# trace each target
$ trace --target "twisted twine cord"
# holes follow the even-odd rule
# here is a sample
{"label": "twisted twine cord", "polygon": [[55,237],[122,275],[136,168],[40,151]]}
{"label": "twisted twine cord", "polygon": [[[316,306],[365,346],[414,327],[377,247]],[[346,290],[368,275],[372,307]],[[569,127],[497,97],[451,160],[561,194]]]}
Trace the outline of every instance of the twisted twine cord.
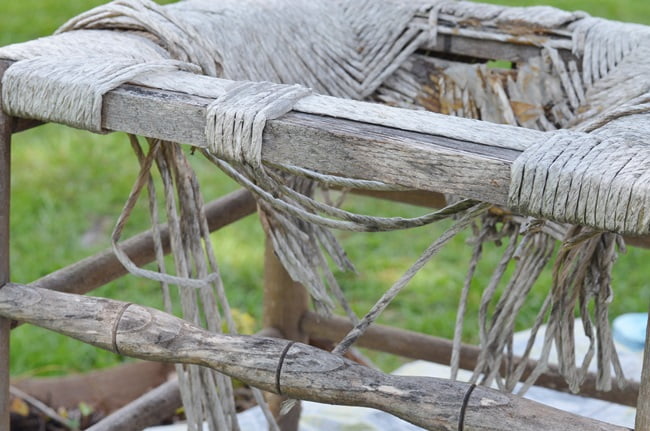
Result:
{"label": "twisted twine cord", "polygon": [[[329,269],[318,244],[322,245],[340,267],[346,269],[353,268],[335,238],[323,228],[332,228],[357,231],[385,231],[425,225],[469,209],[476,204],[471,201],[460,201],[442,210],[419,217],[408,219],[398,217],[386,218],[354,214],[309,198],[308,193],[295,191],[296,181],[267,167],[262,162],[262,135],[266,120],[275,118],[291,110],[294,103],[310,93],[302,87],[265,83],[240,82],[234,85],[212,103],[207,110],[206,135],[210,144],[204,154],[230,176],[253,193],[261,201],[265,214],[266,224],[276,252],[294,280],[302,282],[309,290],[318,307],[328,313],[332,306],[327,291],[331,289],[353,322],[357,320]],[[298,174],[306,173],[306,179],[333,184],[335,177],[289,167],[283,170]],[[335,184],[350,187],[360,187],[369,186],[374,189],[382,187],[380,183],[362,180],[346,179]],[[319,269],[324,272],[325,283],[318,273]]]}
{"label": "twisted twine cord", "polygon": [[[154,63],[143,63],[144,54],[130,50],[127,59],[71,59],[67,66],[56,56],[22,61],[11,67],[3,83],[3,103],[16,115],[61,122],[101,132],[101,94],[121,84],[149,72],[164,70],[196,70],[195,66],[159,59],[167,55],[199,65],[204,73],[235,79],[270,80],[307,85],[325,93],[354,98],[367,98],[393,73],[410,89],[414,84],[401,65],[426,40],[436,40],[438,19],[474,16],[461,2],[432,2],[421,7],[429,25],[413,24],[414,8],[387,1],[300,2],[276,0],[271,13],[235,4],[213,5],[199,1],[188,1],[163,8],[148,0],[119,0],[71,20],[60,31],[107,28],[148,33],[167,53],[145,44]],[[648,67],[647,29],[586,18],[545,9],[536,22],[551,27],[568,24],[572,31],[574,53],[582,57],[581,69],[574,60],[564,61],[555,46],[543,46],[539,61],[567,100],[553,107],[554,124],[543,115],[527,124],[545,130],[573,123],[588,134],[555,132],[546,142],[533,145],[514,163],[509,204],[522,213],[626,233],[647,233],[650,228],[647,157],[643,136],[629,136],[630,122],[646,121],[649,89],[632,78]],[[459,213],[480,212],[471,201],[462,201],[440,211],[411,219],[371,217],[350,213],[310,198],[314,180],[330,186],[383,190],[395,188],[373,181],[339,178],[291,166],[264,164],[260,155],[265,121],[289,111],[297,100],[309,93],[304,87],[243,83],[234,85],[209,108],[207,134],[214,145],[203,154],[256,195],[274,247],[293,278],[308,286],[319,307],[326,311],[332,308],[328,292],[333,292],[357,327],[336,350],[343,352],[413,275],[405,274],[361,321],[354,315],[327,264],[323,248],[340,268],[353,268],[328,228],[362,231],[391,230],[423,225]],[[609,331],[606,306],[611,299],[610,272],[621,237],[577,228],[567,232],[553,223],[531,224],[540,229],[527,231],[517,245],[518,228],[503,228],[511,239],[502,260],[484,293],[480,310],[482,355],[474,379],[482,369],[485,383],[495,380],[500,387],[511,388],[524,371],[521,367],[509,367],[505,382],[496,372],[512,355],[510,344],[514,318],[530,288],[553,251],[550,238],[564,237],[565,245],[554,273],[554,288],[539,312],[525,356],[529,355],[534,337],[545,319],[549,319],[541,363],[547,360],[553,342],[561,353],[561,369],[575,390],[594,355],[599,362],[598,387],[608,388],[611,367],[620,375]],[[148,172],[154,162],[146,156],[140,174],[112,237],[117,256],[130,271],[145,277],[196,289],[211,313],[219,312],[205,292],[216,285],[220,303],[227,304],[218,286],[220,282],[214,263],[190,269],[187,261],[201,251],[196,242],[181,249],[176,277],[136,268],[116,243],[141,189],[150,182]],[[583,319],[584,331],[592,342],[580,368],[576,366],[571,322],[574,307],[588,317],[587,302],[595,301],[595,319]],[[499,121],[518,124],[507,93],[517,93],[515,86],[492,82],[490,90],[500,113]],[[171,172],[184,163],[170,150],[152,142],[151,156],[162,171]],[[509,258],[519,257],[517,267],[490,319],[486,314]],[[483,240],[494,237],[489,225],[479,230],[473,261],[461,295],[458,324],[462,326],[464,303]],[[533,19],[493,6],[484,16],[495,23]],[[288,42],[278,22],[289,23],[298,30],[293,48],[277,54],[272,48]],[[450,84],[447,97],[471,105],[473,88]],[[188,208],[200,212],[200,197],[193,184],[181,184]],[[185,226],[193,237],[206,239],[206,228],[200,219]],[[453,113],[480,118],[489,111],[464,106]],[[170,174],[163,174],[168,210],[174,201]],[[189,319],[197,318],[196,306],[192,309],[189,289],[182,289]],[[437,250],[433,244],[413,267],[422,266]],[[460,331],[457,327],[452,365],[458,361]],[[82,76],[57,87],[67,73],[79,72]],[[39,106],[44,88],[56,100]],[[542,364],[524,384],[526,389],[541,372]],[[210,377],[195,373],[190,380],[210,382]],[[211,28],[205,28],[200,14],[210,15]],[[316,17],[311,27],[298,25],[307,17]],[[609,109],[612,89],[619,89],[614,106]],[[260,39],[256,28],[272,29]],[[9,100],[22,91],[30,95]],[[73,41],[72,33],[60,37]],[[89,39],[100,37],[89,31]]]}
{"label": "twisted twine cord", "polygon": [[[204,319],[209,331],[220,332],[223,317],[230,333],[236,333],[236,326],[232,316],[209,237],[210,232],[203,211],[203,202],[197,181],[178,144],[149,140],[150,152],[145,156],[136,138],[131,136],[131,142],[141,164],[140,178],[146,177],[149,191],[150,212],[154,226],[154,239],[159,273],[153,272],[138,274],[156,280],[161,280],[167,312],[172,312],[169,285],[178,283],[179,287],[189,287],[193,289],[179,289],[184,317],[198,325]],[[184,383],[181,387],[184,400],[188,400],[188,417],[195,423],[201,423],[205,414],[201,406],[210,405],[215,407],[206,418],[214,429],[238,429],[232,384],[229,378],[219,373],[199,367],[177,365],[177,372]],[[159,236],[156,193],[150,170],[154,162],[158,167],[164,188],[167,217],[170,230],[171,247],[178,276],[170,276],[165,269],[164,254]],[[277,426],[261,392],[253,388],[253,394],[273,430],[278,430]],[[130,211],[128,204],[121,224],[127,221]],[[177,213],[176,195],[181,209],[181,215]],[[203,318],[199,316],[199,307],[203,307]],[[135,189],[141,186],[141,182],[137,181]]]}
{"label": "twisted twine cord", "polygon": [[460,219],[429,246],[418,259],[400,278],[395,284],[388,289],[369,311],[341,341],[337,345],[333,350],[332,353],[343,355],[363,334],[367,329],[385,309],[390,303],[404,288],[426,263],[430,261],[442,248],[446,244],[457,234],[469,226],[475,219],[489,208],[491,204],[481,203],[476,204],[467,210],[460,214]]}
{"label": "twisted twine cord", "polygon": [[625,234],[641,235],[650,233],[650,214],[643,210],[650,188],[644,179],[650,160],[650,154],[644,137],[629,131],[632,123],[641,121],[650,123],[650,115],[633,113],[623,110],[618,110],[608,117],[612,119],[607,128],[598,128],[589,134],[583,133],[553,132],[547,141],[535,143],[527,149],[514,161],[511,171],[512,178],[508,198],[508,206],[516,211],[542,218],[548,218],[577,225],[588,225],[597,229]]}
{"label": "twisted twine cord", "polygon": [[144,62],[137,59],[96,57],[71,57],[64,60],[55,56],[41,56],[14,63],[5,73],[2,80],[2,102],[4,110],[11,115],[26,118],[57,122],[99,133],[104,132],[102,125],[102,108],[103,94],[139,76],[155,72],[183,70],[197,72],[197,66],[173,60],[160,60]]}

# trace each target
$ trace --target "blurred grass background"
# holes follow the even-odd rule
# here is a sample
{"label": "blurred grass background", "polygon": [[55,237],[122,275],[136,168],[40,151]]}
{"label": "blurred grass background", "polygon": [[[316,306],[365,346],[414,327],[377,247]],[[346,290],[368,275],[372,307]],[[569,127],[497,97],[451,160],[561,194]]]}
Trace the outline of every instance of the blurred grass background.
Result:
{"label": "blurred grass background", "polygon": [[[13,153],[11,228],[12,281],[26,283],[109,246],[108,237],[137,173],[137,164],[123,133],[100,136],[55,125],[46,125],[14,136]],[[383,315],[380,322],[446,337],[452,337],[458,295],[465,273],[470,252],[465,235],[457,238],[419,274]],[[442,224],[404,232],[359,234],[343,233],[339,235],[359,274],[339,274],[341,283],[356,311],[361,315],[401,275],[446,225]],[[216,233],[213,237],[231,304],[246,316],[246,332],[259,329],[261,301],[262,247],[263,234],[254,215]],[[14,375],[47,375],[77,372],[115,364],[125,359],[55,334],[25,324],[12,333],[11,369]],[[0,45],[20,42],[49,34],[70,17],[103,2],[98,0],[22,0],[0,2]],[[613,282],[616,296],[612,305],[612,317],[625,312],[646,311],[650,300],[649,282],[640,269],[645,267],[647,251],[631,249],[616,265]],[[594,15],[619,20],[650,24],[650,2],[642,0],[492,0],[493,3],[515,6],[546,4],[570,10],[581,9]],[[130,277],[125,277],[95,291],[96,295],[161,307],[161,295],[156,284]],[[499,255],[491,245],[479,269],[472,290],[464,336],[467,342],[476,342],[476,303]],[[411,216],[422,213],[423,209],[354,196],[346,202],[347,209],[372,214]],[[192,159],[201,178],[206,201],[237,188],[196,155]],[[550,277],[546,274],[532,293],[519,324],[520,329],[529,326],[548,288]],[[145,206],[140,206],[129,223],[125,238],[148,227]],[[398,359],[376,354],[374,358],[386,371],[399,364]]]}

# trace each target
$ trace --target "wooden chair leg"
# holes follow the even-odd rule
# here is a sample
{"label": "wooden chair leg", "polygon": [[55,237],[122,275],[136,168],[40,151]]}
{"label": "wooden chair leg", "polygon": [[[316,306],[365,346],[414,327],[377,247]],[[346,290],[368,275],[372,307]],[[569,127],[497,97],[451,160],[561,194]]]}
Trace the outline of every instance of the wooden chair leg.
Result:
{"label": "wooden chair leg", "polygon": [[0,430],[4,430],[8,431],[10,426],[9,397],[9,349],[10,327],[10,320],[2,318],[0,318]]}
{"label": "wooden chair leg", "polygon": [[646,339],[644,352],[642,373],[637,404],[637,409],[635,423],[635,430],[642,431],[650,430],[650,325],[648,325],[646,329]]}
{"label": "wooden chair leg", "polygon": [[[302,332],[299,325],[301,317],[308,310],[309,296],[304,287],[300,284],[293,281],[275,254],[271,241],[267,237],[265,247],[264,293],[263,310],[263,325],[267,328],[274,328],[280,331],[284,338],[305,343],[308,341],[307,335]],[[300,404],[296,403],[290,411],[280,418],[280,411],[286,397],[274,394],[268,394],[269,405],[280,426],[282,431],[297,431],[300,414]]]}
{"label": "wooden chair leg", "polygon": [[[0,288],[9,281],[9,224],[10,190],[11,129],[11,118],[0,110]],[[0,431],[9,430],[10,423],[9,402],[9,362],[10,320],[0,318]]]}

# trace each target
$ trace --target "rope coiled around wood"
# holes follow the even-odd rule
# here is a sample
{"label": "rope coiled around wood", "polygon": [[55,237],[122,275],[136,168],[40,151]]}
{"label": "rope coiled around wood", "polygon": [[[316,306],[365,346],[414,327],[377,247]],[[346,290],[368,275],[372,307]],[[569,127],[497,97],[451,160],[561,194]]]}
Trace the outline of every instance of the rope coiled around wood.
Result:
{"label": "rope coiled around wood", "polygon": [[[325,249],[336,264],[342,269],[352,270],[353,266],[336,240],[326,228],[360,231],[384,231],[419,226],[440,220],[471,208],[475,203],[468,201],[461,201],[442,210],[411,219],[397,217],[387,218],[354,214],[317,201],[309,197],[312,188],[311,181],[306,182],[298,177],[292,177],[265,166],[262,162],[262,133],[267,119],[271,119],[290,111],[293,104],[310,93],[305,87],[267,83],[241,82],[235,84],[207,108],[206,135],[210,146],[205,155],[230,176],[257,196],[264,214],[265,227],[283,264],[293,279],[302,283],[309,290],[317,308],[329,312],[333,306],[329,299],[328,289],[332,292],[352,320],[357,321],[326,262],[321,247]],[[377,183],[345,179],[346,186],[362,188],[366,185],[377,189]],[[311,171],[306,179],[320,181],[322,175]],[[332,183],[332,176],[324,176],[324,183]],[[304,172],[289,168],[294,174]]]}
{"label": "rope coiled around wood", "polygon": [[[165,309],[171,313],[173,309],[169,285],[174,284],[180,286],[180,300],[184,318],[213,332],[222,332],[222,318],[231,334],[236,331],[212,247],[197,180],[179,145],[174,143],[150,140],[150,150],[146,157],[136,137],[132,137],[131,142],[141,165],[141,171],[111,237],[114,254],[126,269],[135,275],[160,282],[163,288]],[[197,66],[173,60],[162,60],[143,63],[133,60],[105,57],[60,59],[52,57],[36,57],[13,64],[3,78],[3,107],[15,115],[47,121],[54,121],[89,130],[102,132],[101,111],[105,93],[144,74],[150,75],[180,70],[197,72]],[[228,377],[203,367],[176,365],[186,415],[190,426],[195,428],[206,420],[212,430],[223,429],[238,430],[232,383]],[[119,243],[121,234],[144,187],[148,187],[158,271],[139,268],[122,249]],[[150,172],[154,164],[159,168],[163,183],[170,240],[176,275],[166,272],[154,183]],[[274,430],[278,429],[260,391],[254,388],[253,393]]]}
{"label": "rope coiled around wood", "polygon": [[650,232],[650,213],[644,210],[646,198],[650,193],[649,185],[642,180],[650,165],[650,148],[647,144],[644,136],[635,136],[629,132],[629,124],[640,121],[649,123],[647,114],[637,114],[631,117],[625,117],[609,123],[607,128],[602,128],[591,133],[553,133],[548,141],[531,146],[512,165],[512,180],[508,200],[508,206],[519,212],[542,218],[550,218],[562,222],[592,226],[598,229],[626,234],[642,235]]}
{"label": "rope coiled around wood", "polygon": [[74,127],[102,133],[102,109],[103,95],[113,89],[142,75],[158,72],[184,70],[197,72],[198,68],[194,65],[173,60],[160,60],[144,62],[135,59],[103,57],[75,57],[62,59],[54,56],[41,56],[23,60],[12,65],[3,76],[2,95],[3,108],[13,116],[63,123]]}
{"label": "rope coiled around wood", "polygon": [[[409,4],[386,0],[364,1],[221,1],[194,0],[163,7],[146,0],[119,0],[76,17],[60,29],[63,45],[3,51],[10,58],[21,59],[51,51],[57,55],[12,66],[3,86],[3,102],[13,114],[64,123],[101,132],[101,93],[137,77],[141,71],[194,67],[166,61],[167,57],[197,65],[205,74],[233,79],[276,82],[236,84],[209,107],[206,133],[212,146],[203,153],[256,195],[275,249],[293,278],[307,286],[321,310],[331,310],[330,290],[356,322],[329,267],[323,249],[345,270],[353,267],[327,227],[360,231],[389,230],[422,225],[463,211],[465,215],[445,238],[434,243],[413,267],[421,267],[455,231],[486,210],[466,201],[444,210],[411,220],[356,215],[312,199],[313,181],[350,187],[386,189],[382,183],[326,176],[292,166],[270,166],[261,162],[261,136],[266,120],[288,112],[296,101],[310,93],[305,86],[325,94],[360,99],[379,93],[387,102],[410,107],[418,92],[407,60],[426,42],[436,41],[439,21],[483,22],[494,27],[526,24],[572,31],[573,51],[583,63],[561,57],[557,46],[540,45],[540,55],[518,69],[519,80],[496,81],[485,66],[449,67],[441,94],[451,114],[548,130],[584,123],[583,133],[553,132],[545,142],[534,143],[514,165],[509,204],[522,213],[622,232],[644,233],[648,230],[646,152],[642,137],[625,135],[626,123],[645,119],[648,90],[646,80],[634,80],[640,66],[647,63],[646,28],[615,24],[549,8],[515,9],[448,1],[422,1]],[[553,251],[552,239],[562,238],[569,245],[556,269],[555,286],[543,309],[552,313],[544,349],[546,356],[554,340],[562,355],[562,370],[575,390],[583,373],[575,369],[570,328],[574,305],[585,311],[584,303],[561,305],[577,288],[581,298],[596,298],[601,387],[608,387],[610,364],[617,365],[607,328],[606,304],[610,299],[609,273],[620,237],[527,220],[508,224],[501,233],[494,233],[494,221],[486,214],[478,242],[509,236],[511,243],[483,296],[480,313],[482,354],[474,377],[484,372],[486,382],[496,380],[521,303]],[[76,72],[60,58],[67,52],[77,55],[99,41],[103,30],[119,30],[121,37],[137,40],[137,48],[106,46],[107,58],[75,60],[81,75],[59,88],[50,88],[43,68],[51,67],[63,74]],[[217,277],[202,270],[193,275],[184,264],[176,276],[141,270],[121,256],[127,267],[136,274],[201,290],[217,282]],[[345,351],[414,274],[411,270],[390,289],[336,350]],[[498,312],[490,318],[487,312],[508,261],[514,256],[520,260],[515,275],[507,284],[507,294],[498,303]],[[151,159],[143,158],[143,170],[136,189],[147,184],[149,168],[155,163],[171,170],[181,159],[171,154],[156,156],[160,143],[152,143]],[[531,95],[535,104],[522,115],[514,108]],[[528,89],[521,82],[541,75],[540,88]],[[510,389],[521,370],[516,369],[501,386]],[[22,81],[35,68],[34,87],[21,94],[32,82]],[[613,88],[621,89],[608,109]],[[472,270],[461,295],[466,298]],[[48,103],[38,91],[53,94]],[[541,312],[534,333],[546,316]],[[66,91],[80,91],[71,100]],[[575,263],[577,270],[563,271]],[[520,232],[527,232],[517,245]],[[400,90],[388,92],[391,84]],[[87,45],[75,43],[76,36]]]}

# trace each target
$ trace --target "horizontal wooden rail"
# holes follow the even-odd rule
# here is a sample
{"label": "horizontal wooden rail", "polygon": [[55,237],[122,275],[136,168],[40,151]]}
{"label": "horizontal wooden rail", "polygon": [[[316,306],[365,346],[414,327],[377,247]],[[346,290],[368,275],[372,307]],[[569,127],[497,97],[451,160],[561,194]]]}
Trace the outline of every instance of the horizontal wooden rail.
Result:
{"label": "horizontal wooden rail", "polygon": [[[108,249],[95,255],[88,257],[51,273],[29,284],[37,287],[69,293],[84,294],[129,273],[115,256],[112,250]],[[251,194],[245,190],[238,190],[206,204],[204,209],[208,225],[208,229],[212,232],[255,212],[256,204]],[[141,266],[154,260],[155,254],[152,231],[148,230],[123,241],[121,245],[126,253],[136,265]],[[169,236],[167,224],[162,224],[160,228],[162,245],[165,253],[169,253]],[[19,322],[14,322],[12,329],[18,326]]]}
{"label": "horizontal wooden rail", "polygon": [[[510,175],[510,164],[526,144],[542,138],[544,133],[526,129],[456,118],[428,112],[412,111],[367,103],[314,95],[299,101],[294,111],[268,123],[264,135],[263,159],[269,163],[287,163],[328,174],[336,174],[356,178],[376,180],[413,189],[452,193],[505,205]],[[186,94],[178,91],[147,88],[148,81],[143,78],[143,86],[126,85],[110,92],[104,97],[103,126],[108,129],[179,142],[207,148],[205,134],[205,109],[213,98]],[[180,89],[187,81],[209,88],[212,96],[222,93],[229,81],[177,72],[172,77]],[[369,124],[379,120],[385,125]]]}
{"label": "horizontal wooden rail", "polygon": [[[271,164],[290,164],[324,173],[384,182],[410,189],[453,194],[501,205],[506,205],[512,163],[527,145],[548,138],[544,132],[420,111],[413,111],[386,106],[317,95],[313,95],[298,102],[293,111],[268,123],[264,133],[263,160]],[[167,78],[166,89],[155,89],[156,78],[142,77],[139,85],[124,85],[105,95],[103,126],[110,130],[116,130],[203,147],[209,146],[205,136],[205,108],[215,97],[224,92],[228,81],[176,71]],[[12,62],[0,59],[0,72]],[[201,94],[182,93],[182,88],[192,88]],[[634,244],[644,244],[644,240],[636,240]]]}
{"label": "horizontal wooden rail", "polygon": [[485,60],[502,60],[514,62],[521,62],[533,57],[540,55],[540,47],[533,44],[519,44],[498,40],[491,40],[481,39],[478,34],[473,36],[462,34],[439,33],[436,38],[435,42],[427,44],[426,48],[432,51],[441,53],[450,54]]}
{"label": "horizontal wooden rail", "polygon": [[260,337],[213,334],[166,313],[137,305],[107,299],[69,294],[27,286],[8,284],[0,290],[0,316],[31,323],[123,355],[154,361],[188,363],[207,366],[262,389],[295,398],[344,405],[356,405],[380,409],[430,430],[455,430],[463,427],[474,430],[514,429],[523,430],[591,430],[612,431],[624,428],[573,415],[534,402],[486,388],[436,378],[395,376],[385,374],[316,348],[291,341]]}
{"label": "horizontal wooden rail", "polygon": [[[267,123],[264,135],[263,160],[273,164],[290,164],[324,173],[383,182],[408,188],[457,194],[498,204],[505,204],[510,178],[510,165],[521,151],[504,145],[521,145],[542,138],[542,132],[455,118],[432,113],[409,111],[361,102],[350,101],[321,96],[311,96],[298,103],[297,109],[313,111],[318,113],[292,112]],[[132,86],[123,86],[109,93],[105,98],[104,126],[109,129],[122,131],[205,147],[205,108],[212,100],[200,97]],[[490,141],[501,141],[502,146],[492,146],[477,139],[473,142],[460,138],[448,138],[418,131],[400,129],[396,126],[428,122],[427,129],[437,129],[439,124],[441,134],[454,127],[485,136]],[[363,118],[371,122],[373,118],[390,119],[391,127],[365,123]],[[220,86],[224,86],[227,82],[214,79]],[[331,116],[326,116],[325,111],[331,111]],[[521,140],[517,142],[516,135],[521,135]],[[477,131],[485,126],[485,132]]]}
{"label": "horizontal wooden rail", "polygon": [[[451,359],[452,342],[446,339],[382,325],[372,325],[357,342],[357,346],[393,354],[414,359],[419,359],[444,364],[449,364]],[[301,329],[311,337],[320,338],[336,341],[342,339],[353,327],[346,319],[339,317],[325,317],[309,311],[303,317],[301,321]],[[631,380],[627,380],[625,389],[613,388],[608,392],[596,390],[596,375],[589,372],[581,388],[581,392],[577,395],[599,399],[633,407],[636,406],[639,390],[639,383]],[[570,389],[556,367],[550,364],[547,371],[537,379],[535,385],[569,393]],[[475,368],[480,351],[479,347],[467,344],[463,344],[461,348],[460,365],[462,369],[471,370]],[[522,379],[528,377],[537,363],[530,359]],[[515,358],[515,363],[519,362],[520,358]]]}
{"label": "horizontal wooden rail", "polygon": [[[91,427],[87,431],[110,431],[114,430],[127,431],[137,431],[159,424],[161,418],[172,416],[175,410],[182,406],[181,397],[178,379],[173,378],[128,404],[113,412]],[[264,328],[254,336],[265,337],[282,338],[282,334],[274,328]]]}
{"label": "horizontal wooden rail", "polygon": [[[438,25],[436,38],[428,41],[423,48],[433,52],[462,57],[469,59],[490,60],[503,60],[517,63],[525,61],[533,57],[540,56],[542,47],[547,46],[558,49],[563,58],[575,59],[572,52],[572,42],[570,32],[558,30],[555,31],[564,34],[536,34],[532,31],[527,33],[521,31],[523,27],[513,28],[504,28],[500,30],[493,28],[463,28]],[[418,20],[421,26],[427,26],[428,17],[422,16]]]}
{"label": "horizontal wooden rail", "polygon": [[[70,293],[83,294],[125,275],[127,271],[115,256],[112,250],[108,249],[51,273],[31,283],[35,286]],[[255,202],[250,193],[244,190],[238,190],[206,204],[205,213],[209,230],[214,231],[230,224],[256,211]],[[155,253],[152,232],[148,230],[123,241],[120,246],[138,267],[155,260]],[[166,224],[160,226],[161,238],[165,253],[169,253],[169,232]]]}

